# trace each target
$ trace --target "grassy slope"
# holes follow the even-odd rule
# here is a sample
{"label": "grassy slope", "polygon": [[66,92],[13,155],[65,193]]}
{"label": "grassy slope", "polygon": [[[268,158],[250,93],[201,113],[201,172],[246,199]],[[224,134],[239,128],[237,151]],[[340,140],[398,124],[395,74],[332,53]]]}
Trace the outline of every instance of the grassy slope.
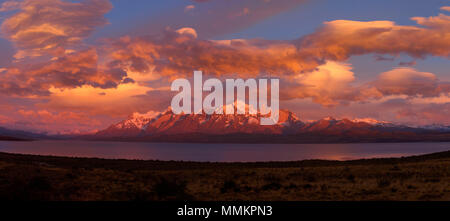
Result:
{"label": "grassy slope", "polygon": [[182,199],[205,200],[450,200],[450,151],[414,157],[347,161],[328,161],[314,160],[290,162],[243,163],[208,163],[160,161],[109,160],[102,159],[37,156],[0,153],[0,199],[39,200],[178,200]]}

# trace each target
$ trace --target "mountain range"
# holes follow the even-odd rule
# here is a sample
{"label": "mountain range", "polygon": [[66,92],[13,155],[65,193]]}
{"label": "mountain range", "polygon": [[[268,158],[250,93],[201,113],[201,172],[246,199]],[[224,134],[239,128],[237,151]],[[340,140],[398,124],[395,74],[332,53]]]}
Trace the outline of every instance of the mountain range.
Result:
{"label": "mountain range", "polygon": [[268,126],[260,125],[261,114],[241,114],[215,114],[211,115],[203,114],[174,114],[169,108],[162,112],[149,112],[145,114],[135,113],[131,115],[126,119],[110,126],[93,134],[81,135],[49,135],[9,129],[0,127],[0,140],[20,141],[44,139],[73,139],[96,140],[124,141],[161,142],[192,142],[207,143],[211,142],[224,143],[322,143],[367,142],[414,142],[427,141],[431,142],[450,141],[450,126],[436,124],[419,127],[412,127],[369,119],[337,119],[329,117],[314,121],[303,121],[289,110],[280,110],[278,124]]}
{"label": "mountain range", "polygon": [[169,142],[214,142],[237,143],[314,143],[369,142],[406,142],[429,141],[450,141],[450,128],[436,125],[420,128],[400,125],[368,119],[351,120],[347,119],[335,119],[331,117],[324,118],[316,121],[304,122],[289,110],[280,110],[280,116],[277,125],[263,126],[259,124],[260,115],[242,114],[215,114],[211,115],[203,114],[186,114],[176,115],[169,109],[160,113],[152,112],[145,114],[134,113],[129,118],[111,126],[92,135],[85,136],[81,139],[100,140],[134,141]]}

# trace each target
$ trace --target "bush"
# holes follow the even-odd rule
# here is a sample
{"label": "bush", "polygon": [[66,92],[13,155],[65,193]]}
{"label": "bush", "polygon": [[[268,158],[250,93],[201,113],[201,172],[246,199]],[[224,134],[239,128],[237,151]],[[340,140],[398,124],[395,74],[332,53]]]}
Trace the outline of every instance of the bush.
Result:
{"label": "bush", "polygon": [[267,184],[262,187],[263,190],[278,190],[283,186],[279,183],[277,182],[274,182]]}
{"label": "bush", "polygon": [[167,179],[162,177],[154,184],[153,189],[153,190],[159,199],[164,200],[191,200],[193,197],[187,193],[187,183],[186,181],[182,181],[175,179]]}
{"label": "bush", "polygon": [[352,174],[351,174],[347,176],[347,180],[351,182],[355,182],[355,176]]}
{"label": "bush", "polygon": [[377,184],[379,188],[382,188],[390,186],[391,183],[390,180],[389,180],[385,178],[382,178],[377,180]]}
{"label": "bush", "polygon": [[225,182],[224,180],[223,186],[221,188],[221,193],[225,193],[231,191],[236,192],[240,192],[240,189],[238,185],[232,180],[226,180]]}

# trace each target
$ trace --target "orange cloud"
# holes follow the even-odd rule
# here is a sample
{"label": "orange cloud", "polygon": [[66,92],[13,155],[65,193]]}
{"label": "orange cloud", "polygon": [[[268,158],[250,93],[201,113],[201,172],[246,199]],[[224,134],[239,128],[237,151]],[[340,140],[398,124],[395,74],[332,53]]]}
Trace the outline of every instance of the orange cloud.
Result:
{"label": "orange cloud", "polygon": [[440,81],[434,74],[426,72],[421,72],[413,68],[407,67],[399,67],[380,74],[375,81],[359,85],[354,85],[355,78],[350,65],[341,63],[331,62],[327,62],[326,64],[319,66],[316,71],[302,74],[295,77],[295,81],[288,81],[284,82],[284,88],[280,93],[280,98],[286,100],[298,98],[312,98],[312,101],[327,106],[333,106],[341,103],[356,102],[364,102],[381,99],[391,96],[402,96],[406,98],[413,99],[419,98],[426,99],[434,99],[446,94],[450,93],[450,87],[448,83]]}
{"label": "orange cloud", "polygon": [[18,10],[18,12],[4,20],[1,26],[1,32],[6,38],[15,43],[19,50],[14,57],[18,59],[33,56],[40,56],[46,53],[55,54],[61,54],[67,47],[76,46],[81,43],[81,40],[89,35],[94,29],[107,23],[104,14],[111,10],[112,6],[108,0],[86,0],[79,2],[73,2],[58,0],[26,0],[22,1],[10,1],[4,2],[0,11]]}
{"label": "orange cloud", "polygon": [[380,74],[375,82],[371,83],[379,92],[385,96],[390,95],[397,95],[420,96],[427,96],[425,97],[438,96],[442,92],[437,78],[434,74],[426,72],[421,72],[414,69],[406,67],[396,68],[392,70]]}
{"label": "orange cloud", "polygon": [[126,74],[123,70],[98,64],[98,57],[96,49],[91,48],[82,51],[71,53],[48,62],[31,65],[17,65],[19,67],[9,68],[6,73],[0,77],[0,92],[6,94],[26,96],[33,95],[49,95],[49,89],[53,87],[62,89],[79,87],[85,85],[90,85],[94,87],[105,88],[110,88],[115,87],[119,84],[132,82],[132,79],[126,78]]}
{"label": "orange cloud", "polygon": [[[84,45],[80,48],[73,48],[96,27],[105,24],[104,15],[112,6],[105,0],[89,0],[77,3],[54,0],[3,3],[2,10],[20,10],[3,22],[2,32],[17,45],[24,57],[51,54],[52,59],[33,64],[22,62],[2,70],[0,80],[0,93],[23,96],[47,96],[49,101],[39,106],[44,109],[52,108],[64,111],[68,109],[86,111],[92,114],[108,113],[112,116],[122,116],[135,111],[144,112],[150,109],[160,109],[168,97],[159,93],[156,87],[149,86],[149,82],[169,78],[191,76],[193,70],[201,70],[208,75],[222,76],[235,75],[242,77],[256,77],[269,75],[282,79],[284,87],[280,92],[283,99],[310,98],[315,102],[327,106],[343,103],[365,101],[396,95],[403,95],[409,98],[418,97],[437,97],[450,91],[449,84],[442,83],[431,73],[421,72],[411,68],[397,68],[381,74],[376,81],[354,86],[355,75],[350,64],[343,63],[351,56],[372,53],[383,55],[407,54],[415,58],[422,58],[430,55],[448,57],[450,52],[450,17],[442,14],[432,17],[413,17],[419,26],[401,26],[389,21],[378,21],[366,22],[339,20],[329,22],[312,34],[292,41],[255,39],[207,40],[199,38],[199,33],[194,28],[166,29],[160,36],[124,37],[107,41],[98,47]],[[57,9],[63,11],[58,19],[47,19],[45,15],[35,21],[28,20],[36,13],[37,8],[52,8],[44,12],[50,16]],[[252,7],[247,12],[251,16],[254,12]],[[71,30],[74,26],[80,30]]]}
{"label": "orange cloud", "polygon": [[72,111],[74,110],[93,115],[107,114],[108,116],[119,117],[124,117],[136,111],[141,112],[145,112],[149,110],[161,110],[167,108],[170,104],[171,97],[174,95],[170,90],[165,90],[153,89],[149,87],[140,85],[136,83],[131,83],[127,84],[121,84],[116,88],[101,89],[90,86],[84,86],[71,89],[61,90],[54,88],[50,89],[51,93],[48,97],[48,102],[37,104],[36,106],[43,109],[48,109],[62,111]]}
{"label": "orange cloud", "polygon": [[77,112],[69,111],[58,112],[50,111],[45,109],[37,110],[27,110],[21,109],[16,112],[21,116],[20,119],[21,120],[13,119],[15,126],[19,126],[21,128],[39,128],[39,132],[60,133],[73,133],[88,132],[92,130],[92,128],[103,126],[103,123],[99,120],[91,117],[85,113],[81,112]]}
{"label": "orange cloud", "polygon": [[403,108],[396,112],[396,117],[404,121],[414,122],[414,124],[419,125],[423,125],[430,124],[430,122],[447,125],[450,124],[450,120],[448,116],[450,115],[450,103],[438,104],[428,104],[427,106],[423,107],[408,106],[408,108]]}
{"label": "orange cloud", "polygon": [[193,70],[199,69],[210,75],[221,75],[232,74],[256,76],[260,74],[290,75],[315,68],[318,63],[303,58],[299,56],[297,47],[295,45],[285,41],[274,41],[258,39],[245,40],[245,39],[224,40],[218,41],[197,39],[197,35],[194,29],[190,28],[184,28],[177,30],[166,30],[163,35],[159,36],[145,37],[137,38],[125,37],[113,43],[110,56],[113,61],[112,63],[119,64],[125,69],[129,69],[132,71],[145,73],[150,72],[155,72],[164,76],[171,76],[175,75],[180,76],[190,75]]}
{"label": "orange cloud", "polygon": [[223,75],[236,74],[243,77],[265,75],[279,76],[288,86],[282,91],[284,99],[299,98],[311,98],[316,102],[326,105],[334,105],[342,102],[376,100],[390,95],[423,96],[438,96],[442,93],[449,93],[448,86],[440,81],[431,73],[421,72],[411,68],[397,68],[381,74],[376,81],[358,86],[351,85],[355,78],[350,66],[340,63],[352,56],[373,53],[380,55],[392,55],[407,54],[415,58],[423,58],[427,56],[439,56],[447,58],[450,54],[450,16],[442,14],[432,17],[416,17],[412,18],[419,26],[402,26],[390,21],[376,21],[366,22],[343,20],[327,22],[314,33],[293,41],[275,41],[258,39],[206,40],[199,39],[195,30],[191,28],[185,28],[178,30],[166,30],[164,35],[139,38],[126,37],[115,42],[110,50],[110,58],[121,67],[136,72],[157,74],[170,77],[191,76],[192,70],[199,69],[210,75]]}
{"label": "orange cloud", "polygon": [[324,26],[314,33],[297,40],[302,54],[308,54],[318,59],[341,61],[345,60],[354,55],[359,55],[371,53],[397,55],[403,53],[416,58],[422,58],[428,55],[447,57],[450,55],[450,16],[442,14],[438,16],[425,18],[421,17],[417,17],[411,18],[423,27],[397,25],[393,22],[389,21],[374,21],[366,22],[343,20],[338,20],[326,22]]}
{"label": "orange cloud", "polygon": [[195,9],[195,6],[193,5],[188,5],[184,8],[184,12],[186,13],[190,11]]}
{"label": "orange cloud", "polygon": [[17,1],[5,1],[7,2],[3,2],[1,7],[0,8],[0,12],[4,12],[18,9],[19,7],[20,9],[21,3]]}
{"label": "orange cloud", "polygon": [[342,63],[332,62],[330,61],[323,65],[317,67],[314,71],[298,75],[294,79],[294,81],[283,82],[285,86],[284,90],[280,91],[281,95],[281,99],[306,98],[312,98],[313,101],[326,106],[335,105],[341,101],[351,99],[349,97],[355,90],[350,84],[355,80],[354,73],[350,70],[352,69],[351,65]]}
{"label": "orange cloud", "polygon": [[441,10],[448,11],[450,12],[450,6],[444,6],[440,8]]}
{"label": "orange cloud", "polygon": [[402,26],[390,21],[374,21],[366,22],[343,20],[337,20],[325,23],[323,27],[311,34],[293,41],[280,41],[256,39],[240,39],[216,41],[212,40],[204,40],[197,38],[197,32],[192,28],[183,28],[175,31],[169,29],[159,36],[135,38],[125,37],[115,42],[110,50],[112,59],[116,62],[131,68],[131,70],[141,72],[156,72],[165,76],[190,74],[194,69],[201,69],[208,74],[219,75],[236,73],[240,75],[246,75],[255,76],[259,74],[270,74],[280,76],[295,75],[313,71],[319,66],[324,64],[328,61],[345,61],[352,56],[372,53],[396,55],[407,54],[415,58],[422,58],[429,55],[446,57],[450,56],[450,16],[442,14],[432,17],[417,17],[411,18],[422,26]]}

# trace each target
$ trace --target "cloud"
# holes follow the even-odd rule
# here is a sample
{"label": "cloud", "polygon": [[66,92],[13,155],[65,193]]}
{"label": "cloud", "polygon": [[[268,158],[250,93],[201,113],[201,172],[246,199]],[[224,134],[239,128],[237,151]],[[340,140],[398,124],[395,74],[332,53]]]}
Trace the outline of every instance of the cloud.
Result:
{"label": "cloud", "polygon": [[441,96],[440,101],[437,101],[433,98],[420,98],[421,102],[415,102],[416,98],[406,98],[403,96],[389,96],[382,99],[373,101],[369,103],[354,103],[350,105],[324,106],[312,102],[308,99],[282,100],[280,105],[293,111],[304,121],[320,119],[331,115],[337,119],[348,118],[346,119],[369,118],[375,119],[378,121],[382,121],[412,126],[420,126],[433,124],[450,125],[450,120],[448,117],[450,109],[450,97],[446,96]]}
{"label": "cloud", "polygon": [[47,109],[61,111],[78,111],[92,115],[107,115],[113,117],[123,118],[134,112],[145,112],[149,110],[162,110],[166,108],[170,105],[170,101],[174,94],[170,90],[156,89],[147,86],[143,86],[136,83],[130,83],[128,84],[121,84],[116,88],[101,89],[90,86],[84,86],[65,90],[61,90],[54,88],[50,89],[51,93],[48,97],[48,101],[44,103],[34,105],[42,109]]}
{"label": "cloud", "polygon": [[101,88],[113,88],[122,83],[130,83],[133,79],[126,79],[126,73],[121,69],[100,65],[98,62],[98,55],[96,49],[92,48],[81,51],[71,53],[48,62],[46,62],[30,65],[21,64],[16,67],[12,67],[8,68],[5,74],[0,76],[0,92],[5,94],[25,96],[34,95],[42,95],[46,96],[50,94],[49,89],[54,88],[64,89],[80,87],[84,85],[88,85]]}
{"label": "cloud", "polygon": [[406,99],[413,99],[417,98],[426,99],[432,99],[440,97],[441,95],[450,93],[450,88],[449,83],[441,82],[433,73],[421,72],[413,68],[407,67],[400,67],[384,72],[377,76],[376,80],[358,85],[355,85],[355,78],[354,74],[351,70],[352,68],[349,64],[333,62],[327,62],[326,64],[319,66],[315,71],[299,75],[292,80],[283,82],[284,87],[280,92],[280,98],[284,100],[299,98],[311,98],[313,102],[326,106],[334,106],[340,104],[347,104],[350,102],[368,102],[381,99],[392,96],[402,96]]}
{"label": "cloud", "polygon": [[195,6],[193,5],[187,5],[184,9],[184,11],[185,13],[191,11],[195,9]]}
{"label": "cloud", "polygon": [[191,1],[189,5],[195,6],[195,10],[185,7],[181,9],[185,13],[179,13],[179,8],[174,11],[160,15],[157,19],[150,19],[144,26],[140,27],[138,31],[148,33],[152,30],[161,30],[168,26],[174,29],[187,26],[196,29],[199,34],[202,38],[216,38],[226,34],[234,33],[256,24],[278,14],[291,10],[304,3],[308,0],[279,0],[275,1],[265,0],[199,0],[197,1]]}
{"label": "cloud", "polygon": [[313,69],[318,65],[314,61],[310,61],[299,56],[297,46],[285,41],[280,41],[256,39],[252,39],[248,40],[244,39],[224,40],[219,41],[198,39],[195,29],[190,28],[184,28],[176,30],[165,30],[164,34],[157,36],[151,36],[135,38],[125,37],[113,43],[109,51],[112,62],[132,71],[145,73],[154,72],[166,76],[182,76],[191,75],[193,70],[201,70],[208,74],[217,76],[229,74],[237,74],[243,76],[253,76],[272,73],[279,76],[284,75],[292,75],[309,69]]}
{"label": "cloud", "polygon": [[1,28],[1,32],[5,38],[13,42],[19,50],[15,55],[15,58],[19,59],[31,56],[40,56],[48,53],[53,54],[61,54],[67,47],[76,46],[81,43],[82,39],[90,35],[96,28],[107,24],[104,14],[111,10],[112,6],[108,0],[86,0],[79,2],[74,2],[58,0],[41,0],[37,1],[31,0],[25,0],[23,1],[8,1],[3,3],[0,11],[5,11],[16,10],[18,11],[3,21]]}
{"label": "cloud", "polygon": [[410,105],[406,108],[407,107],[402,108],[396,112],[396,118],[404,121],[412,123],[410,124],[421,125],[433,124],[450,125],[450,118],[448,117],[450,114],[450,103],[437,104],[434,103],[425,105],[427,106],[419,105],[414,106]]}
{"label": "cloud", "polygon": [[101,120],[93,118],[87,114],[82,112],[66,111],[59,112],[51,111],[44,109],[31,110],[19,109],[17,112],[18,116],[9,119],[9,123],[14,122],[12,128],[25,129],[31,130],[39,132],[45,132],[53,134],[58,133],[82,133],[91,132],[95,128],[101,126],[105,126]]}
{"label": "cloud", "polygon": [[14,43],[18,50],[14,56],[17,60],[4,70],[4,74],[0,76],[0,93],[11,95],[26,96],[49,96],[51,88],[70,89],[87,85],[100,88],[113,88],[120,84],[125,84],[134,82],[122,69],[116,67],[112,64],[104,64],[100,53],[101,47],[85,45],[82,40],[87,37],[98,27],[105,25],[107,21],[104,16],[113,7],[108,0],[85,0],[77,2],[58,0],[45,0],[39,1],[25,0],[23,1],[8,1],[3,3],[0,11],[12,11],[11,15],[4,20],[1,26],[2,35]]}
{"label": "cloud", "polygon": [[387,57],[380,55],[376,55],[374,56],[376,61],[393,61],[396,59],[393,57]]}
{"label": "cloud", "polygon": [[[126,37],[114,42],[109,50],[111,61],[124,69],[134,72],[160,75],[171,78],[191,76],[193,70],[202,70],[206,75],[227,76],[235,74],[240,77],[276,76],[280,78],[286,87],[282,91],[282,99],[307,98],[326,106],[355,101],[365,102],[371,99],[380,99],[389,95],[424,96],[438,96],[449,91],[445,84],[441,84],[432,73],[421,72],[411,68],[397,68],[381,74],[376,81],[357,86],[354,85],[355,77],[350,65],[342,62],[355,55],[373,53],[378,55],[387,54],[395,57],[402,52],[415,58],[430,55],[447,57],[450,52],[448,36],[449,29],[443,23],[440,15],[437,21],[431,17],[417,22],[431,28],[424,28],[409,26],[397,26],[393,22],[383,21],[367,22],[345,21],[341,20],[330,22],[313,34],[293,41],[281,41],[257,39],[213,40],[199,39],[194,28],[184,28],[177,30],[166,29],[163,35],[137,38]],[[419,38],[423,35],[434,35],[433,40],[427,37]],[[401,62],[401,65],[414,65],[414,62],[410,63]],[[430,22],[437,25],[427,24]]]}
{"label": "cloud", "polygon": [[450,12],[450,6],[444,6],[440,8],[441,10],[448,11]]}
{"label": "cloud", "polygon": [[397,65],[402,66],[412,66],[416,65],[416,61],[412,60],[414,61],[406,62],[399,62],[399,64]]}
{"label": "cloud", "polygon": [[398,67],[382,73],[377,76],[376,80],[363,84],[357,86],[353,86],[351,96],[346,98],[350,101],[354,101],[363,102],[383,99],[387,97],[398,96],[402,96],[402,98],[411,100],[419,98],[428,100],[437,98],[443,95],[446,95],[450,93],[450,87],[448,83],[440,81],[435,74],[427,72],[422,72],[410,67]]}
{"label": "cloud", "polygon": [[392,95],[422,96],[428,97],[437,96],[442,92],[437,78],[434,74],[426,72],[421,72],[416,70],[412,68],[404,67],[400,67],[380,74],[375,82],[372,82],[371,85],[376,88],[379,92],[385,96]]}
{"label": "cloud", "polygon": [[[447,103],[443,96],[450,92],[450,83],[442,82],[432,73],[420,71],[410,67],[399,67],[382,73],[373,81],[357,85],[356,76],[347,58],[357,55],[372,54],[380,60],[398,60],[400,53],[413,57],[413,61],[430,56],[448,57],[450,52],[450,17],[442,14],[432,17],[413,17],[418,26],[402,26],[389,21],[375,21],[367,22],[340,20],[327,22],[312,34],[293,40],[238,39],[226,40],[206,40],[202,34],[206,30],[204,26],[200,29],[190,26],[177,29],[168,28],[158,35],[136,37],[126,36],[119,39],[108,39],[93,47],[81,42],[96,28],[105,24],[104,15],[111,7],[108,1],[88,0],[80,3],[56,0],[39,1],[5,2],[0,10],[16,12],[3,22],[2,34],[15,44],[18,50],[16,57],[22,59],[0,70],[0,93],[13,97],[19,96],[46,99],[30,106],[38,109],[33,110],[22,108],[23,117],[48,119],[58,127],[63,127],[59,120],[65,117],[76,119],[71,113],[83,113],[89,116],[106,115],[111,119],[122,118],[136,111],[143,113],[149,110],[162,110],[168,105],[172,96],[165,87],[169,85],[168,80],[179,77],[191,77],[193,70],[202,70],[204,75],[222,78],[231,76],[244,78],[269,76],[279,78],[282,83],[281,97],[284,102],[303,100],[311,100],[317,104],[309,111],[314,115],[316,106],[334,108],[351,104],[361,109],[364,102],[378,103],[396,96],[403,99],[405,105],[420,99],[430,103]],[[255,6],[251,4],[246,7],[233,7],[216,18],[230,16],[230,26],[242,27],[272,14],[264,13],[266,5]],[[37,8],[43,9],[46,15],[53,15],[55,10],[61,10],[62,14],[53,19],[43,16],[35,21],[24,19],[35,15]],[[406,111],[401,112],[398,106],[390,111],[388,120],[396,116],[408,119]],[[225,33],[229,30],[228,24],[216,26]],[[285,5],[297,5],[284,0],[280,10],[286,10]],[[372,110],[367,110],[368,114],[359,117],[374,117]],[[200,12],[201,4],[196,4],[195,13]],[[87,124],[79,128],[94,129]],[[255,5],[268,3],[254,1]],[[406,62],[399,62],[403,65],[411,65]],[[325,108],[320,114],[330,111]],[[210,22],[207,16],[202,20]]]}
{"label": "cloud", "polygon": [[281,99],[308,98],[312,98],[313,101],[326,106],[335,105],[344,100],[349,100],[348,96],[354,92],[354,88],[349,85],[355,80],[351,65],[343,63],[331,62],[332,61],[320,66],[314,71],[296,76],[293,82],[291,81],[284,82],[284,90],[280,91],[281,95]]}
{"label": "cloud", "polygon": [[[315,102],[328,106],[355,101],[366,101],[391,95],[422,96],[438,96],[443,92],[448,92],[432,73],[421,72],[411,68],[397,68],[381,74],[376,81],[357,86],[354,85],[355,76],[350,65],[341,62],[357,52],[368,53],[376,51],[375,49],[361,50],[349,45],[353,44],[366,47],[365,42],[358,42],[363,37],[354,37],[347,39],[338,38],[331,46],[329,41],[325,41],[319,36],[315,40],[321,42],[319,47],[315,42],[316,48],[310,45],[303,47],[297,47],[294,41],[278,41],[258,39],[210,40],[198,39],[195,29],[189,28],[183,28],[178,30],[167,29],[163,35],[137,38],[125,37],[113,43],[110,49],[110,57],[114,63],[126,70],[151,75],[155,74],[171,78],[192,76],[192,70],[202,70],[204,74],[224,77],[235,74],[240,77],[254,77],[271,75],[280,78],[285,86],[281,94],[281,99],[310,98]],[[381,45],[367,45],[367,47],[384,48],[388,51],[396,46],[383,45],[389,43],[381,41]],[[352,27],[353,32],[360,32],[361,27]],[[336,52],[330,49],[337,49],[336,57],[327,54]],[[340,43],[344,46],[350,48],[345,50],[340,47]],[[362,32],[372,35],[371,30]],[[409,47],[398,49],[408,51]],[[435,53],[432,47],[428,53]],[[376,21],[372,26],[380,26]],[[366,27],[365,22],[358,26]],[[347,29],[340,33],[346,35]],[[309,41],[307,36],[303,41]],[[380,22],[383,27],[385,22]],[[371,43],[370,36],[367,40]],[[375,32],[379,31],[378,27]]]}
{"label": "cloud", "polygon": [[301,38],[297,42],[299,46],[300,53],[314,57],[315,59],[343,61],[354,55],[360,55],[372,53],[379,54],[387,54],[395,56],[403,53],[415,58],[423,58],[430,55],[435,56],[440,56],[448,58],[450,54],[450,16],[441,14],[438,16],[425,18],[423,17],[415,17],[411,19],[424,27],[396,25],[393,21],[371,21],[367,22],[344,20],[337,20],[324,23],[324,26],[314,33]]}
{"label": "cloud", "polygon": [[19,9],[21,5],[21,2],[15,1],[5,1],[7,2],[3,2],[1,7],[0,8],[0,12],[4,12],[14,10]]}
{"label": "cloud", "polygon": [[199,39],[196,31],[193,27],[174,30],[166,29],[163,35],[137,38],[127,37],[115,42],[112,50],[112,56],[115,62],[130,65],[132,70],[145,72],[152,71],[165,75],[184,74],[189,74],[195,69],[202,69],[209,74],[220,75],[234,73],[253,76],[270,73],[278,76],[295,75],[310,72],[329,61],[344,62],[352,56],[365,54],[388,55],[396,57],[400,54],[407,54],[414,58],[423,58],[427,56],[439,56],[448,58],[450,54],[450,16],[441,14],[438,16],[425,18],[417,17],[411,18],[422,26],[402,26],[390,21],[374,21],[366,22],[343,20],[337,20],[325,23],[323,27],[311,34],[292,41],[285,40],[283,41],[256,39],[212,40]]}
{"label": "cloud", "polygon": [[[97,49],[92,46],[82,50],[65,49],[50,61],[31,66],[17,65],[7,70],[0,92],[23,95],[30,94],[48,95],[48,88],[72,88],[87,85],[102,88],[113,88],[122,83],[132,83],[136,79],[127,75],[135,74],[138,78],[161,76],[171,79],[178,77],[192,76],[192,70],[202,70],[205,74],[217,76],[237,75],[241,77],[276,76],[287,82],[293,79],[308,79],[298,83],[304,91],[292,93],[299,97],[312,96],[315,101],[332,104],[339,100],[365,100],[350,87],[341,86],[353,82],[353,73],[338,63],[345,62],[350,56],[370,53],[396,56],[401,53],[406,53],[415,58],[420,58],[430,55],[448,57],[450,51],[449,16],[441,14],[438,16],[425,18],[419,17],[412,18],[423,27],[409,26],[401,26],[389,21],[379,21],[365,22],[342,20],[328,22],[314,33],[293,41],[281,40],[247,39],[219,40],[206,40],[199,38],[197,30],[191,27],[186,27],[174,30],[169,28],[159,35],[136,37],[124,37],[107,41]],[[39,3],[45,5],[52,1],[65,12],[77,7],[96,8],[105,8],[90,16],[98,20],[87,24],[83,30],[90,30],[83,32],[69,31],[70,35],[81,36],[91,31],[98,24],[102,23],[103,15],[108,9],[106,2],[99,0],[85,1],[81,3],[63,2],[59,0],[47,0]],[[315,78],[331,82],[343,92],[337,93],[328,92],[327,88],[321,86]],[[34,9],[36,3],[25,1],[20,4],[21,10],[9,19]],[[386,92],[372,85],[363,93],[377,97]],[[16,30],[27,30],[34,25],[26,25]],[[21,9],[27,4],[31,4],[31,9]],[[73,25],[60,21],[62,27]],[[20,82],[18,76],[28,81]],[[66,46],[67,42],[63,40],[60,44]],[[75,19],[75,28],[80,20]],[[335,70],[327,69],[333,65]],[[45,16],[41,19],[46,22]],[[349,77],[340,79],[340,76]]]}
{"label": "cloud", "polygon": [[[192,28],[188,27],[183,27],[185,28],[181,28],[175,31],[175,32],[181,36],[189,35],[194,39],[196,39],[198,36],[196,30]],[[179,39],[181,39],[180,37]]]}

